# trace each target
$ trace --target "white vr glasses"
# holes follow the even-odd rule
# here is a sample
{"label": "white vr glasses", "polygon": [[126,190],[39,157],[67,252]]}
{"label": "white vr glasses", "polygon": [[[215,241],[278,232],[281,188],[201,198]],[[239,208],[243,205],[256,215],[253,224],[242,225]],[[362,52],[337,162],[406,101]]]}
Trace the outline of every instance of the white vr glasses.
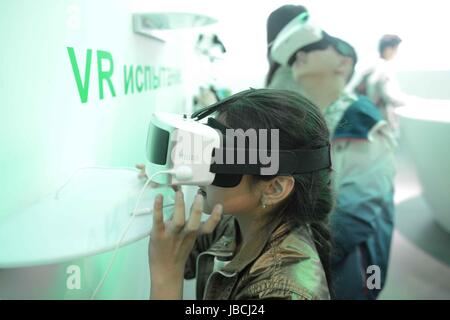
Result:
{"label": "white vr glasses", "polygon": [[289,65],[289,63],[294,54],[301,48],[321,41],[324,37],[324,31],[309,20],[309,16],[306,12],[301,14],[289,22],[279,33],[271,45],[271,52],[270,50],[271,57],[274,61],[282,65]]}
{"label": "white vr glasses", "polygon": [[214,149],[220,147],[220,137],[218,132],[213,128],[191,119],[188,119],[180,115],[162,112],[156,112],[152,114],[148,131],[147,146],[147,163],[146,168],[148,176],[157,171],[168,171],[172,173],[171,175],[160,175],[156,178],[155,182],[162,184],[168,184],[172,185],[185,184],[206,185],[211,184],[214,178],[214,173],[210,172],[210,167],[212,159],[211,155]]}
{"label": "white vr glasses", "polygon": [[196,185],[200,186],[211,185],[222,187],[233,187],[239,184],[244,174],[257,175],[291,175],[315,171],[331,167],[330,150],[329,145],[313,150],[278,150],[278,130],[274,129],[253,133],[248,131],[230,129],[210,116],[205,124],[198,121],[216,112],[226,99],[195,113],[189,118],[180,115],[162,112],[156,112],[152,114],[149,125],[146,152],[146,168],[148,177],[157,172],[167,173],[156,176],[153,181],[165,185]]}

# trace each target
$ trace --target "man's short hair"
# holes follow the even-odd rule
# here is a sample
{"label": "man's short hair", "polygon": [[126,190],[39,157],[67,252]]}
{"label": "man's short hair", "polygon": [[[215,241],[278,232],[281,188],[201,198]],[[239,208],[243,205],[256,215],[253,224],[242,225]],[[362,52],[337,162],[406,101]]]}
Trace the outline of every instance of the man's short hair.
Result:
{"label": "man's short hair", "polygon": [[284,5],[273,11],[269,16],[267,20],[267,44],[270,45],[274,40],[279,33],[291,20],[295,18],[302,13],[307,12],[306,6],[298,5]]}
{"label": "man's short hair", "polygon": [[383,58],[384,52],[386,48],[393,48],[398,47],[398,46],[402,41],[403,40],[399,37],[400,36],[387,34],[388,35],[382,35],[384,36],[380,39],[378,48],[380,56],[381,57]]}

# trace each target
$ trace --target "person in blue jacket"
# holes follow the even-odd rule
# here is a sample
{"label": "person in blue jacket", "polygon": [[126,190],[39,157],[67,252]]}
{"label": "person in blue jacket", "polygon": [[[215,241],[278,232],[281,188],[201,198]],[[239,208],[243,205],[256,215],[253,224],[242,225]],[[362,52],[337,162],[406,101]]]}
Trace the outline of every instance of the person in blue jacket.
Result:
{"label": "person in blue jacket", "polygon": [[333,186],[336,194],[336,203],[330,218],[334,249],[332,256],[332,270],[334,294],[334,299],[376,299],[384,285],[388,268],[389,256],[394,220],[394,206],[393,202],[394,188],[393,182],[395,173],[393,153],[395,148],[395,142],[391,130],[379,111],[368,99],[345,92],[345,88],[353,74],[357,58],[354,48],[345,41],[331,36],[302,16],[298,21],[292,20],[278,35],[271,48],[271,58],[281,64],[291,67],[294,80],[299,84],[302,94],[308,98],[322,110],[332,135]]}

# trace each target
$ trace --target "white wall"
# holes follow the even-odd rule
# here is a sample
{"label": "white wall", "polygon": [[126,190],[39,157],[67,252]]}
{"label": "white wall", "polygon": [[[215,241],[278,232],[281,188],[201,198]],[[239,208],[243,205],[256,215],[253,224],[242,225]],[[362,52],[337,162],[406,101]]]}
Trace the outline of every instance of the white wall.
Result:
{"label": "white wall", "polygon": [[[195,65],[192,60],[194,39],[198,31],[174,32],[170,42],[164,43],[134,34],[132,28],[132,14],[159,11],[158,3],[147,1],[142,3],[117,0],[40,0],[4,0],[0,4],[0,219],[17,212],[56,190],[78,168],[85,166],[133,166],[138,162],[143,162],[148,119],[154,110],[181,112],[189,110],[192,89],[197,83],[192,76]],[[46,266],[0,270],[1,296],[5,298],[62,299],[84,299],[89,298],[106,269],[113,253],[106,253]],[[119,250],[118,256],[99,298],[147,298],[150,286],[147,261],[147,238]],[[181,80],[170,86],[162,86],[139,92],[135,83],[134,93],[125,92],[124,66],[159,69],[167,67],[180,72]],[[71,291],[66,287],[67,263],[82,266],[83,291]],[[111,58],[100,60],[100,70],[107,71],[113,69],[111,80],[115,95],[110,89],[107,81],[103,81],[104,97],[100,97],[98,73],[98,52],[104,52]],[[76,82],[76,73],[81,77],[81,86],[87,88],[87,97],[82,98]],[[91,52],[89,86],[85,82],[86,67],[89,63],[88,52]],[[60,241],[55,236],[55,246],[62,246]],[[36,251],[42,250],[39,243],[31,244],[36,246]],[[72,62],[68,48],[73,48]],[[80,238],[80,244],[91,240]],[[74,60],[79,70],[74,71]]]}
{"label": "white wall", "polygon": [[[36,1],[32,0],[0,1],[0,71],[0,178],[0,216],[16,211],[54,190],[78,167],[94,165],[132,166],[136,163],[143,161],[148,117],[155,110],[161,110],[182,112],[189,104],[186,97],[185,63],[182,54],[188,51],[189,33],[179,41],[163,44],[155,40],[134,34],[132,30],[132,13],[147,10],[155,11],[156,2],[149,8],[141,8],[128,1],[112,0],[72,0],[68,1],[50,0]],[[145,91],[125,94],[124,65],[158,68],[165,67],[180,71],[182,78],[181,83]],[[114,69],[111,79],[115,90],[114,98],[105,80],[104,82],[104,99],[99,98],[97,51],[106,51],[111,55]],[[73,47],[83,85],[88,50],[92,51],[89,89],[87,102],[81,101],[67,47]],[[102,70],[109,70],[111,66],[109,60],[102,60]]]}

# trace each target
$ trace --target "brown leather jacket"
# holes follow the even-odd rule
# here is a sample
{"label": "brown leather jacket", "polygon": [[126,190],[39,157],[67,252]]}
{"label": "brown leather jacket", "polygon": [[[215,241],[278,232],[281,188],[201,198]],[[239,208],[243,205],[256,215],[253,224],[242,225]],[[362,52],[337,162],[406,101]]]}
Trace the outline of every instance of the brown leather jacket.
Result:
{"label": "brown leather jacket", "polygon": [[[323,299],[329,299],[330,297],[324,271],[310,233],[309,228],[303,227],[290,231],[285,224],[273,223],[264,230],[260,236],[241,248],[237,254],[233,257],[236,245],[235,219],[231,216],[225,216],[213,234],[199,237],[186,265],[185,272],[185,279],[197,278],[196,294],[198,299]],[[220,260],[231,260],[221,268],[214,270]]]}

